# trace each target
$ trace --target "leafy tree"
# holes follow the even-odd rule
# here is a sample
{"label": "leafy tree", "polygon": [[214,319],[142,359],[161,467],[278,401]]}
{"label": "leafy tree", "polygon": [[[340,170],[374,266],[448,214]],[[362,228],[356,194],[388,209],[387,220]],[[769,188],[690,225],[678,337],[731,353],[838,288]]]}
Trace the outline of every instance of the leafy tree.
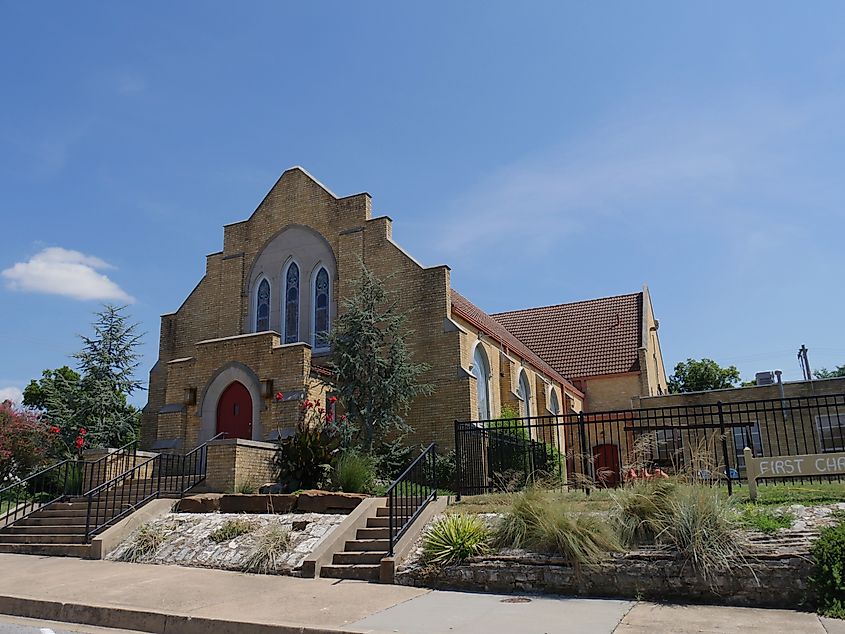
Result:
{"label": "leafy tree", "polygon": [[4,486],[10,478],[18,478],[26,476],[45,460],[50,441],[49,432],[43,423],[39,420],[38,415],[32,412],[16,410],[10,400],[0,403],[0,489]]}
{"label": "leafy tree", "polygon": [[669,377],[668,386],[670,393],[679,393],[722,389],[735,387],[741,382],[740,373],[734,365],[724,368],[720,366],[713,360],[706,358],[699,360],[689,358],[685,361],[679,362],[675,367],[673,375]]}
{"label": "leafy tree", "polygon": [[79,453],[86,445],[107,446],[121,446],[137,435],[136,430],[140,420],[140,411],[127,402],[128,397],[140,388],[140,382],[133,378],[140,356],[135,352],[142,336],[137,332],[137,324],[130,324],[124,313],[125,307],[105,305],[101,311],[95,313],[92,336],[82,336],[83,347],[74,357],[78,363],[79,373],[65,366],[55,370],[45,370],[40,380],[30,382],[24,392],[24,404],[41,410],[49,424],[58,428],[60,437],[65,442],[55,445],[65,447],[65,454]]}
{"label": "leafy tree", "polygon": [[428,369],[427,365],[414,363],[406,342],[409,331],[406,326],[407,315],[399,311],[395,299],[389,297],[384,285],[375,275],[362,265],[362,274],[355,283],[356,287],[354,294],[343,302],[343,309],[327,337],[332,349],[332,376],[326,381],[337,394],[348,416],[348,426],[357,436],[356,440],[368,451],[391,435],[407,433],[412,430],[404,418],[414,398],[432,393],[432,386],[418,382],[419,376]]}
{"label": "leafy tree", "polygon": [[821,368],[817,370],[813,371],[814,377],[818,379],[825,379],[830,378],[845,377],[845,365],[841,365],[832,370],[828,370],[825,368]]}
{"label": "leafy tree", "polygon": [[64,366],[54,370],[49,369],[42,371],[42,378],[37,381],[32,379],[29,384],[23,391],[23,406],[41,410],[48,410],[48,396],[57,392],[68,392],[68,386],[76,386],[80,379],[80,375],[68,366]]}

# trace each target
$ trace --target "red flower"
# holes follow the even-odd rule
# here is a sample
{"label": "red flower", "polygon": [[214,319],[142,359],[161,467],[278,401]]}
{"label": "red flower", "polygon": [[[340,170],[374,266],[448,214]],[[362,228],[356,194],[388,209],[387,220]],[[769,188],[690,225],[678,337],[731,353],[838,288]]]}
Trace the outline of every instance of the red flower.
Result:
{"label": "red flower", "polygon": [[331,396],[330,398],[329,396],[328,402],[333,404],[336,403],[337,399],[337,397],[335,396]]}
{"label": "red flower", "polygon": [[331,412],[328,412],[326,415],[326,419],[329,423],[333,422],[334,416]]}
{"label": "red flower", "polygon": [[280,391],[276,393],[275,398],[276,401],[282,401],[284,398],[284,396],[282,392]]}
{"label": "red flower", "polygon": [[53,425],[49,427],[48,431],[51,433],[56,434],[60,433],[60,429],[57,426]]}
{"label": "red flower", "polygon": [[346,421],[347,420],[347,416],[346,414],[342,414],[340,417],[341,422],[342,421]]}
{"label": "red flower", "polygon": [[88,433],[86,429],[84,428],[80,428],[79,431],[79,436],[84,437]]}
{"label": "red flower", "polygon": [[77,437],[74,443],[74,445],[77,449],[81,449],[83,447],[84,443],[84,438],[80,437]]}

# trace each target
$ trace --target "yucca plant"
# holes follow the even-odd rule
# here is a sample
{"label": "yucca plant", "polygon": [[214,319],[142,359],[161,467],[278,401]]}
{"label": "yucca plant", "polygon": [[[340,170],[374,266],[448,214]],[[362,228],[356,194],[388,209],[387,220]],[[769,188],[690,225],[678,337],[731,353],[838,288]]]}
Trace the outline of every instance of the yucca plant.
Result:
{"label": "yucca plant", "polygon": [[441,565],[447,565],[459,563],[470,557],[484,554],[488,551],[489,537],[489,532],[485,524],[478,516],[461,514],[452,514],[440,519],[429,529],[424,538],[422,559],[426,564]]}

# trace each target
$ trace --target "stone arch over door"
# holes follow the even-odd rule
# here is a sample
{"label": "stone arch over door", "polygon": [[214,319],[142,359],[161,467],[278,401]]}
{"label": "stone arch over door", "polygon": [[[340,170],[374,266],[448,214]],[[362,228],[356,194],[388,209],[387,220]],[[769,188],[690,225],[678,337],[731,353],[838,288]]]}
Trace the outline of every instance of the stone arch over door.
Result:
{"label": "stone arch over door", "polygon": [[206,441],[216,435],[218,423],[217,418],[218,403],[225,390],[233,383],[237,382],[243,385],[249,393],[252,406],[252,440],[263,441],[265,434],[261,420],[261,412],[263,408],[259,378],[248,366],[238,362],[230,362],[217,370],[208,383],[203,393],[202,400],[199,407],[201,422],[198,444]]}

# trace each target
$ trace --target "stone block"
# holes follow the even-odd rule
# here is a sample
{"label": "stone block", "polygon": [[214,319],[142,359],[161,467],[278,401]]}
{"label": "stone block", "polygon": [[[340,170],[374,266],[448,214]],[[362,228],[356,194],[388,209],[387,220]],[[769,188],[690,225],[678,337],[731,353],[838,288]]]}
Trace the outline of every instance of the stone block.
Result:
{"label": "stone block", "polygon": [[185,513],[211,513],[220,511],[220,505],[222,494],[214,493],[196,495],[183,498],[177,503],[177,511]]}
{"label": "stone block", "polygon": [[299,493],[299,497],[297,503],[297,510],[301,512],[328,513],[348,513],[357,507],[368,496],[363,494],[359,494],[336,492],[331,492],[316,490],[307,490]]}
{"label": "stone block", "polygon": [[263,495],[259,494],[228,494],[221,497],[220,506],[220,511],[224,513],[250,513],[254,514],[287,513],[293,510],[297,501],[297,496],[292,494]]}

